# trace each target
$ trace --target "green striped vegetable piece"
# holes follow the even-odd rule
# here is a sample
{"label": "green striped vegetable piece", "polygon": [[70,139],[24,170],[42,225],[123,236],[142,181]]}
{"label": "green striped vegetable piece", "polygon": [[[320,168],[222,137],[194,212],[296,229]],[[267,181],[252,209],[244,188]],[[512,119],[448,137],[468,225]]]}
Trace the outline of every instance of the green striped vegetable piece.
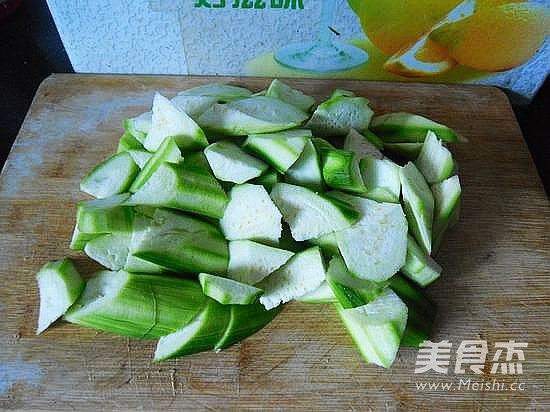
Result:
{"label": "green striped vegetable piece", "polygon": [[132,274],[122,271],[117,272],[101,271],[89,280],[81,296],[65,315],[64,319],[70,322],[124,336],[147,339],[157,338],[174,332],[194,319],[204,306],[206,302],[206,298],[197,282],[189,280],[157,275]]}

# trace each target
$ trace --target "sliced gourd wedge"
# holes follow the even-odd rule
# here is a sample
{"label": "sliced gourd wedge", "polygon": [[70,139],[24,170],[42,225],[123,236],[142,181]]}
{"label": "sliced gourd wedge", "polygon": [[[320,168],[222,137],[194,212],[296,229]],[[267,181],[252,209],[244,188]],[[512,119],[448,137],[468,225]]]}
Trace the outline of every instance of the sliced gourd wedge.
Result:
{"label": "sliced gourd wedge", "polygon": [[103,198],[122,193],[127,191],[138,174],[139,170],[138,166],[134,161],[131,155],[126,152],[122,152],[110,157],[97,165],[84,177],[80,184],[80,189],[84,192],[89,194],[97,198]]}
{"label": "sliced gourd wedge", "polygon": [[364,198],[335,192],[328,194],[351,204],[361,213],[361,219],[355,224],[349,228],[336,232],[336,238],[340,252],[350,272],[358,278],[370,280],[376,282],[381,282],[393,276],[405,263],[407,243],[407,221],[400,205],[391,203],[380,203]]}
{"label": "sliced gourd wedge", "polygon": [[423,287],[427,286],[438,278],[442,272],[442,268],[437,262],[424,252],[424,251],[417,243],[413,237],[409,235],[408,237],[407,250],[407,256],[405,264],[401,269],[401,272],[414,282]]}
{"label": "sliced gourd wedge", "polygon": [[366,157],[360,160],[360,167],[361,173],[366,190],[361,195],[370,199],[382,202],[399,203],[401,188],[399,172],[400,167],[389,159],[379,159],[372,157]]}
{"label": "sliced gourd wedge", "polygon": [[229,256],[227,243],[217,226],[177,212],[169,210],[158,209],[155,213],[151,230],[141,238],[139,244],[135,244],[132,249],[132,255],[146,261],[179,273],[192,273],[207,272],[217,274],[226,274]]}
{"label": "sliced gourd wedge", "polygon": [[248,240],[238,240],[229,242],[229,262],[227,276],[232,279],[249,285],[253,285],[259,282],[286,263],[294,254],[294,252],[261,244]]}
{"label": "sliced gourd wedge", "polygon": [[364,135],[360,133],[354,129],[351,128],[344,141],[344,150],[354,152],[360,160],[361,159],[368,156],[373,158],[380,159],[384,157],[380,149],[381,146],[375,145],[368,136],[373,136],[373,133],[367,130],[363,131]]}
{"label": "sliced gourd wedge", "polygon": [[230,102],[225,104],[217,104],[211,107],[199,117],[198,122],[202,127],[211,132],[215,132],[231,136],[241,136],[259,133],[270,133],[293,128],[299,126],[307,119],[307,115],[302,111],[291,105],[275,98],[264,96],[256,96]]}
{"label": "sliced gourd wedge", "polygon": [[133,193],[139,190],[164,162],[167,162],[176,164],[184,162],[180,150],[176,143],[174,138],[170,137],[164,140],[158,149],[144,166],[133,182],[129,190]]}
{"label": "sliced gourd wedge", "polygon": [[327,100],[319,105],[306,125],[317,136],[323,137],[346,136],[352,128],[360,131],[368,128],[374,113],[370,107],[368,99],[361,97],[354,97],[345,95],[342,93],[336,93]]}
{"label": "sliced gourd wedge", "polygon": [[194,319],[206,303],[206,298],[197,282],[185,279],[155,275],[132,274],[122,271],[117,272],[101,271],[89,280],[81,296],[67,312],[63,318],[69,322],[124,336],[148,339],[160,337],[174,332]]}
{"label": "sliced gourd wedge", "polygon": [[237,185],[232,188],[229,194],[229,202],[223,216],[220,221],[220,225],[225,236],[229,240],[251,240],[266,241],[274,244],[278,242],[282,231],[281,214],[270,198],[267,192],[263,186],[247,184]]}
{"label": "sliced gourd wedge", "polygon": [[433,131],[442,140],[449,143],[461,141],[462,139],[455,131],[448,127],[422,116],[404,112],[395,112],[374,117],[370,125],[370,129],[386,143],[422,143],[424,140],[428,131]]}
{"label": "sliced gourd wedge", "polygon": [[432,131],[429,131],[425,139],[420,153],[415,162],[415,164],[421,172],[429,184],[438,183],[450,177],[454,170],[455,166],[451,152],[447,149]]}
{"label": "sliced gourd wedge", "polygon": [[434,213],[433,234],[432,238],[433,242],[433,249],[438,251],[447,230],[451,227],[458,221],[460,211],[461,195],[461,187],[459,177],[455,175],[443,181],[432,186],[432,191],[434,198],[435,209]]}
{"label": "sliced gourd wedge", "polygon": [[249,150],[257,155],[268,163],[278,171],[284,174],[299,158],[308,140],[312,136],[310,130],[304,129],[295,129],[273,133],[249,135],[243,146],[245,149]]}
{"label": "sliced gourd wedge", "polygon": [[128,199],[128,204],[135,205],[143,205],[174,208],[214,218],[222,218],[227,202],[227,196],[220,184],[208,170],[202,167],[188,166],[184,164],[175,164],[164,161],[142,186]]}
{"label": "sliced gourd wedge", "polygon": [[135,138],[142,144],[145,142],[146,137],[149,132],[151,128],[152,122],[152,112],[149,111],[141,114],[137,117],[126,119],[124,122],[124,126],[125,130]]}
{"label": "sliced gourd wedge", "polygon": [[129,197],[129,194],[121,194],[105,198],[79,202],[77,209],[77,224],[79,233],[92,234],[103,234],[119,232],[130,232],[134,215],[134,211],[126,203]]}
{"label": "sliced gourd wedge", "polygon": [[251,304],[255,302],[263,292],[263,290],[250,285],[220,276],[216,276],[204,273],[199,273],[198,278],[204,294],[222,304],[226,305],[230,304],[245,305]]}
{"label": "sliced gourd wedge", "polygon": [[263,280],[256,286],[264,290],[264,294],[260,298],[260,302],[268,310],[276,307],[291,300],[304,295],[318,288],[325,279],[325,270],[322,256],[318,247],[312,247],[296,254],[283,266]]}
{"label": "sliced gourd wedge", "polygon": [[109,269],[115,271],[123,269],[127,262],[132,235],[129,231],[120,233],[104,234],[89,240],[84,247],[84,250],[87,256]]}
{"label": "sliced gourd wedge", "polygon": [[274,187],[271,193],[271,197],[283,215],[284,219],[288,224],[292,233],[292,237],[297,241],[313,239],[323,235],[349,227],[359,219],[359,213],[351,206],[347,203],[338,199],[322,196],[306,188],[285,183],[278,183]]}
{"label": "sliced gourd wedge", "polygon": [[386,368],[390,367],[395,360],[406,325],[408,311],[407,307],[393,291],[388,289],[382,295],[372,302],[366,305],[345,310],[340,304],[336,305],[339,315],[355,343],[366,361]]}
{"label": "sliced gourd wedge", "polygon": [[150,151],[156,151],[167,137],[173,137],[177,145],[184,151],[202,148],[207,146],[208,144],[205,134],[195,121],[166,98],[160,94],[156,92],[153,102],[151,128],[144,142],[145,148]]}
{"label": "sliced gourd wedge", "polygon": [[40,304],[38,324],[36,334],[40,334],[67,311],[72,304],[76,301],[85,287],[85,283],[73,264],[69,259],[65,258],[64,259],[47,263],[41,268],[36,277],[39,289],[40,297]]}
{"label": "sliced gourd wedge", "polygon": [[307,187],[315,191],[320,191],[323,187],[323,178],[320,160],[315,147],[312,141],[308,140],[305,144],[302,152],[294,164],[286,171],[285,176],[286,182]]}
{"label": "sliced gourd wedge", "polygon": [[278,79],[274,79],[264,94],[269,97],[273,97],[279,99],[296,107],[305,112],[309,111],[315,103],[315,99],[312,97],[305,94],[299,90],[293,88]]}
{"label": "sliced gourd wedge", "polygon": [[259,176],[268,169],[268,165],[262,161],[248,154],[235,144],[227,141],[219,141],[208,146],[204,151],[205,155],[214,174],[219,180],[241,184],[246,182]]}
{"label": "sliced gourd wedge", "polygon": [[230,305],[230,318],[229,323],[223,335],[216,345],[214,350],[219,351],[241,341],[246,338],[252,335],[263,328],[274,319],[276,315],[280,312],[280,308],[275,308],[267,311],[259,302],[249,305]]}
{"label": "sliced gourd wedge", "polygon": [[403,204],[409,225],[410,230],[418,243],[427,254],[431,254],[432,238],[432,225],[434,213],[434,199],[431,191],[423,176],[413,163],[409,162],[408,164],[400,169],[400,177],[402,188],[402,192]]}
{"label": "sliced gourd wedge", "polygon": [[217,302],[213,299],[209,299],[204,308],[192,321],[176,331],[159,339],[154,356],[156,362],[213,349],[217,343],[222,337],[230,321],[230,308]]}

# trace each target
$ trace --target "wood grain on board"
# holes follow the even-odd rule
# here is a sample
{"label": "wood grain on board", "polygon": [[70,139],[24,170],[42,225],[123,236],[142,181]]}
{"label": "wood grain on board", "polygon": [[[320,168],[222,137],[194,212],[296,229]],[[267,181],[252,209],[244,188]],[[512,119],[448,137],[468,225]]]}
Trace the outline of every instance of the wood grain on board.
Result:
{"label": "wood grain on board", "polygon": [[[448,375],[434,373],[414,374],[416,350],[403,348],[391,370],[365,365],[330,305],[289,304],[269,326],[252,337],[220,353],[203,353],[160,364],[151,362],[155,342],[131,340],[60,322],[41,336],[35,336],[38,308],[38,293],[34,277],[43,262],[67,255],[76,256],[79,267],[89,274],[97,266],[67,249],[75,216],[75,203],[84,197],[78,187],[81,177],[95,164],[116,149],[123,119],[150,109],[154,90],[172,96],[179,90],[218,80],[259,90],[268,85],[269,79],[241,78],[72,75],[52,75],[40,87],[0,177],[0,408],[132,409],[188,410],[192,409],[299,408],[314,410],[410,410],[430,408],[439,410],[522,409],[541,410],[549,408],[548,348],[550,249],[550,207],[512,111],[502,91],[488,87],[316,80],[289,80],[290,84],[321,100],[336,88],[344,88],[368,97],[376,112],[411,111],[452,126],[470,141],[451,147],[459,164],[463,193],[462,218],[447,238],[436,260],[445,268],[442,277],[426,291],[439,308],[432,341],[450,340],[456,349],[463,339],[483,339],[489,343],[489,357],[483,376],[470,373],[456,375],[452,372],[455,355]],[[496,341],[528,342],[522,375],[491,375],[490,367]],[[418,382],[452,382],[457,386],[460,379],[476,382],[524,382],[522,391],[416,389]]]}

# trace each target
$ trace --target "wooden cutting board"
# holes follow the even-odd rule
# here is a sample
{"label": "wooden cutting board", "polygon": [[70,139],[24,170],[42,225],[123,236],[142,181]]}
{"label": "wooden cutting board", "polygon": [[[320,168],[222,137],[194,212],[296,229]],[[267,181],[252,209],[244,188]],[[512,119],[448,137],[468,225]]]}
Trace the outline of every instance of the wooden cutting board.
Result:
{"label": "wooden cutting board", "polygon": [[[290,304],[265,330],[221,353],[204,353],[160,364],[151,363],[155,342],[130,340],[63,323],[35,337],[38,309],[38,293],[33,276],[44,262],[67,255],[75,256],[79,267],[89,274],[97,266],[67,249],[75,217],[75,203],[84,197],[79,191],[79,179],[95,164],[116,149],[123,119],[149,109],[156,89],[170,97],[180,90],[216,80],[261,90],[270,80],[245,78],[54,75],[45,80],[38,91],[0,177],[0,345],[0,408],[129,409],[189,410],[194,409],[278,409],[301,408],[312,410],[412,410],[429,408],[439,410],[523,409],[540,410],[549,408],[548,373],[550,365],[548,348],[550,249],[550,207],[508,101],[501,91],[489,87],[315,80],[293,80],[288,82],[321,100],[336,88],[348,89],[369,98],[376,112],[411,111],[450,125],[469,139],[469,143],[452,146],[459,165],[464,197],[460,224],[450,233],[436,260],[445,268],[442,277],[426,291],[439,307],[432,341],[450,340],[453,344],[449,375],[430,372],[415,375],[416,350],[403,348],[391,370],[365,365],[330,305]],[[463,339],[487,340],[490,353],[483,374],[453,374],[456,349]],[[528,342],[522,375],[490,374],[495,342]],[[523,390],[494,391],[474,389],[473,382],[493,382],[522,383]],[[416,388],[422,382],[454,383],[454,390]],[[470,389],[457,388],[461,379],[470,381]]]}

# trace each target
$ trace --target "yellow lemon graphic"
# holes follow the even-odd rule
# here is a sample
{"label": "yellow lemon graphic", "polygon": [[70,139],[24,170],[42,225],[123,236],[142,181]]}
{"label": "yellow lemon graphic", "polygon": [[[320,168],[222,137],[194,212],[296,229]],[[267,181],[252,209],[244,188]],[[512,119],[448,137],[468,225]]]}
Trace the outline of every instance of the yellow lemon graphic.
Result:
{"label": "yellow lemon graphic", "polygon": [[405,47],[412,44],[431,29],[434,25],[447,15],[449,11],[459,4],[461,0],[348,0],[351,7],[359,17],[363,30],[373,44],[387,55],[393,55]]}
{"label": "yellow lemon graphic", "polygon": [[471,16],[461,20],[441,25],[430,33],[429,39],[439,44],[446,49],[451,57],[461,64],[480,70],[489,71],[503,71],[523,64],[536,52],[550,32],[550,9],[541,5],[528,3],[511,3],[493,7],[482,7]]}
{"label": "yellow lemon graphic", "polygon": [[453,59],[449,57],[445,49],[432,41],[425,35],[420,38],[413,46],[405,48],[405,50],[399,52],[394,55],[384,63],[383,68],[388,71],[402,76],[411,77],[421,77],[432,76],[443,73],[454,67],[456,63]]}

